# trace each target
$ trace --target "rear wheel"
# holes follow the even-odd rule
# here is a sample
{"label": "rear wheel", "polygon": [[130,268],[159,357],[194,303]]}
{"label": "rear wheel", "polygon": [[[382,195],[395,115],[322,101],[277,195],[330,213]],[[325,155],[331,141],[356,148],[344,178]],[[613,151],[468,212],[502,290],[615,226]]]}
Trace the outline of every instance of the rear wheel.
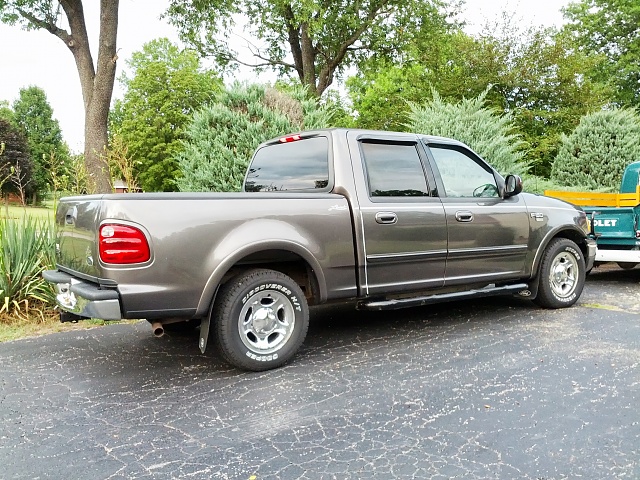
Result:
{"label": "rear wheel", "polygon": [[292,358],[302,344],[308,330],[309,318],[308,306],[302,290],[291,278],[277,271],[262,269],[249,271],[236,277],[225,284],[219,291],[213,311],[212,324],[219,350],[229,363],[241,369],[256,371],[268,370],[282,365]]}
{"label": "rear wheel", "polygon": [[573,305],[580,296],[584,287],[585,277],[585,267],[584,258],[579,248],[573,241],[563,238],[558,238],[551,241],[544,253],[541,262],[539,274],[539,285],[537,298],[533,301],[544,308],[561,308]]}

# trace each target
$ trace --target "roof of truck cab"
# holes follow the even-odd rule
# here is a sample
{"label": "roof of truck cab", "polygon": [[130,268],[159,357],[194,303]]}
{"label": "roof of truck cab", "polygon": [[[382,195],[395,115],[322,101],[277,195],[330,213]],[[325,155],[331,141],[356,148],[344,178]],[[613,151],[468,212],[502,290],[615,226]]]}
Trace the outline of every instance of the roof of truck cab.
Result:
{"label": "roof of truck cab", "polygon": [[364,136],[395,137],[400,138],[404,137],[412,139],[420,138],[427,143],[444,143],[454,145],[469,147],[462,142],[451,138],[424,134],[411,132],[404,132],[364,129],[358,129],[336,127],[332,128],[307,130],[291,133],[270,139],[263,143],[263,145],[271,144],[279,142],[284,138],[300,135],[303,137],[309,135],[313,135],[325,133],[356,133]]}

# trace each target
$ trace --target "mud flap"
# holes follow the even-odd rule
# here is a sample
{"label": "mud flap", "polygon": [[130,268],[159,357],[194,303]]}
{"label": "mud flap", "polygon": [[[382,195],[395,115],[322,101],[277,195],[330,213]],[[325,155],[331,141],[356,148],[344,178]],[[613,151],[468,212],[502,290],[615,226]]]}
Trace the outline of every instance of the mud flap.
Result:
{"label": "mud flap", "polygon": [[200,326],[200,330],[199,347],[202,354],[204,354],[206,350],[209,335],[210,323],[210,315],[208,315],[201,320]]}

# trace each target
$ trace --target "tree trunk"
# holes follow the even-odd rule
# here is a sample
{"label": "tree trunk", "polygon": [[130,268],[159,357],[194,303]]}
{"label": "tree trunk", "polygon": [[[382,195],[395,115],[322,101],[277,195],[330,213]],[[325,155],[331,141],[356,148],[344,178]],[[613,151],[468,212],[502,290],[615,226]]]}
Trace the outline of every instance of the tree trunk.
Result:
{"label": "tree trunk", "polygon": [[108,144],[108,119],[110,103],[115,79],[116,63],[117,59],[116,46],[119,0],[101,0],[99,46],[96,73],[91,83],[92,88],[91,97],[87,103],[85,100],[85,162],[90,178],[90,188],[97,193],[108,193],[112,192],[111,178],[106,155]]}
{"label": "tree trunk", "polygon": [[117,56],[116,52],[119,0],[100,0],[100,23],[99,46],[97,61],[97,68],[94,68],[84,16],[82,0],[60,0],[70,27],[70,34],[58,29],[52,32],[63,40],[74,56],[80,80],[85,108],[85,142],[84,153],[85,163],[89,177],[88,187],[91,193],[108,193],[112,191],[106,153],[108,142],[107,126],[110,102],[114,85]]}

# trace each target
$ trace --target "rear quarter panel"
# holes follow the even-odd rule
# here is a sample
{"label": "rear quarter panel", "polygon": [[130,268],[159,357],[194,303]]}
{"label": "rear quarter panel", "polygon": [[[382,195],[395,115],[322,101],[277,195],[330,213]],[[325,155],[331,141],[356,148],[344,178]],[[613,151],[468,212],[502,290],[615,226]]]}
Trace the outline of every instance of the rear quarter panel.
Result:
{"label": "rear quarter panel", "polygon": [[[94,234],[90,235],[88,228],[71,234],[63,228],[59,231],[64,239],[61,249],[61,264],[77,271],[90,270],[95,277],[115,281],[121,294],[125,318],[154,318],[168,316],[201,316],[207,313],[213,295],[219,282],[229,268],[249,254],[268,249],[287,249],[303,257],[317,274],[321,292],[326,296],[328,287],[344,298],[355,295],[354,251],[350,213],[346,200],[342,196],[328,194],[312,195],[257,193],[248,194],[174,193],[170,194],[130,194],[106,195],[92,201],[89,215],[81,220],[92,226],[93,233],[99,224],[114,221],[128,223],[141,227],[148,237],[152,253],[152,259],[145,264],[130,266],[107,265],[96,260],[94,267],[79,267],[71,264],[82,260],[83,248],[91,247],[95,259],[99,259]],[[64,206],[72,206],[72,200]]]}

